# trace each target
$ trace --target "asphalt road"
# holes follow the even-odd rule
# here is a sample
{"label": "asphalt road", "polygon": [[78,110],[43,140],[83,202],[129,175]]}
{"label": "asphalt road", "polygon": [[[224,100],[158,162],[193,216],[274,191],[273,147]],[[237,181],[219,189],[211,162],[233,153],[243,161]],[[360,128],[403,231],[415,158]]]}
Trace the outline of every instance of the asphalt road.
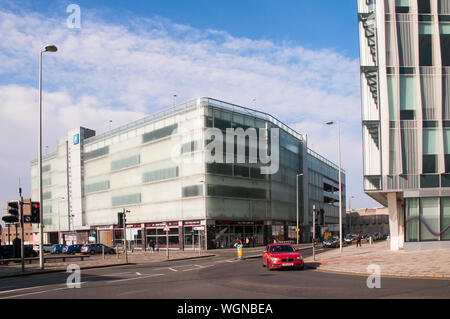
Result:
{"label": "asphalt road", "polygon": [[[234,251],[225,251],[220,256],[189,260],[162,262],[143,265],[131,265],[97,269],[81,270],[81,288],[68,288],[66,283],[69,273],[52,273],[0,279],[0,299],[33,298],[66,299],[87,298],[176,299],[249,299],[334,298],[450,298],[450,281],[434,279],[409,279],[381,278],[381,288],[368,288],[366,283],[367,277],[326,273],[310,269],[300,270],[283,270],[269,271],[262,267],[260,258],[242,260],[234,260]],[[311,255],[311,249],[302,250],[304,256]],[[253,250],[249,255],[256,255],[259,250]]]}

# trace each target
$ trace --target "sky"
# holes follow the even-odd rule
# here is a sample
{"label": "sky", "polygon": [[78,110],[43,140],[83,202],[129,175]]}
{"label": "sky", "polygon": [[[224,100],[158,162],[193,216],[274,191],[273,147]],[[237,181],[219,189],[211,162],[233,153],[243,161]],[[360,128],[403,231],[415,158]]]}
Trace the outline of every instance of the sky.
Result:
{"label": "sky", "polygon": [[[82,126],[96,130],[98,134],[112,128],[125,124],[172,105],[176,94],[176,103],[206,96],[270,113],[302,134],[307,134],[309,147],[337,164],[337,126],[325,126],[325,122],[331,120],[341,122],[342,165],[347,175],[347,198],[352,198],[352,208],[381,206],[362,191],[362,149],[356,0],[281,0],[277,1],[261,0],[219,0],[73,1],[21,1],[1,0],[0,5],[0,115],[2,125],[0,129],[0,205],[2,212],[6,209],[6,200],[17,199],[19,180],[25,197],[30,195],[30,160],[37,158],[39,52],[46,44],[56,44],[58,53],[44,53],[43,92],[43,155],[55,151],[56,140],[73,128]],[[67,22],[73,11],[67,9],[71,3],[80,7],[80,28],[69,28]]]}

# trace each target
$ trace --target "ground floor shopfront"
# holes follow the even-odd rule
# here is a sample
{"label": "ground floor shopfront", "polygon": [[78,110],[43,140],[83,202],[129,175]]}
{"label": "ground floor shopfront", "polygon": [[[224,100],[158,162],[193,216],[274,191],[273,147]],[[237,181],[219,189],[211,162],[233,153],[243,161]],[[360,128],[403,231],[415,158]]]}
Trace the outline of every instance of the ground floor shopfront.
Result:
{"label": "ground floor shopfront", "polygon": [[[294,222],[278,221],[265,221],[261,220],[253,221],[217,220],[187,220],[185,221],[166,221],[148,223],[128,224],[125,230],[114,225],[94,227],[90,230],[74,232],[60,235],[60,244],[66,239],[66,244],[72,244],[76,243],[83,244],[97,242],[113,247],[122,247],[126,236],[127,248],[132,251],[149,251],[153,246],[155,250],[168,248],[174,250],[187,250],[231,248],[240,239],[245,246],[261,246],[271,242],[296,242],[295,226]],[[166,224],[169,230],[163,231]]]}

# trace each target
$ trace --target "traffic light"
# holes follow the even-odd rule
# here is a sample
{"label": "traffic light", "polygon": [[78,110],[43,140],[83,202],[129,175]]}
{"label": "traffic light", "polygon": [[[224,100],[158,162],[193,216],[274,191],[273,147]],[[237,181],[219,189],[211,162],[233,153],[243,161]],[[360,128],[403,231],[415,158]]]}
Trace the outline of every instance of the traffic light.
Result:
{"label": "traffic light", "polygon": [[120,212],[118,214],[118,228],[122,228],[124,227],[123,223],[124,219],[123,220],[124,213]]}
{"label": "traffic light", "polygon": [[31,202],[31,223],[40,223],[40,202]]}
{"label": "traffic light", "polygon": [[8,212],[10,215],[5,216],[1,219],[6,223],[15,223],[19,222],[19,202],[17,201],[11,201],[13,202],[8,202]]}

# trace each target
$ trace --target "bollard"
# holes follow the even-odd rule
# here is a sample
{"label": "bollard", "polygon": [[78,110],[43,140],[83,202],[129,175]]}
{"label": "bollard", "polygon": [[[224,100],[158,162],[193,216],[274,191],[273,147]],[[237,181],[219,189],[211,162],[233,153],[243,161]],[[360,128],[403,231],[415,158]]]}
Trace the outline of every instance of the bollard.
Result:
{"label": "bollard", "polygon": [[119,259],[119,253],[117,245],[116,247],[116,251],[117,259]]}
{"label": "bollard", "polygon": [[104,248],[103,244],[102,247],[102,258],[105,259]]}
{"label": "bollard", "polygon": [[242,260],[242,253],[243,253],[242,249],[242,245],[238,244],[240,245],[237,245],[237,253],[238,259]]}

